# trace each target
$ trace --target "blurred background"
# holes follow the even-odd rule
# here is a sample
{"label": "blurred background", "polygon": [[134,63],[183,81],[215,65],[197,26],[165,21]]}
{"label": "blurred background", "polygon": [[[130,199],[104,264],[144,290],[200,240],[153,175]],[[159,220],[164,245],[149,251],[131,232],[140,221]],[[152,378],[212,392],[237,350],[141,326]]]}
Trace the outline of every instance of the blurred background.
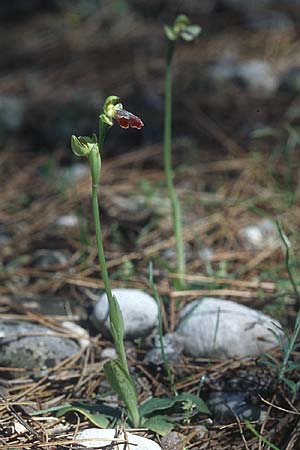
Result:
{"label": "blurred background", "polygon": [[173,130],[175,138],[189,140],[189,148],[201,147],[201,155],[232,151],[237,153],[253,144],[253,132],[276,127],[296,126],[300,119],[299,89],[300,85],[300,47],[299,40],[300,0],[28,0],[1,0],[0,5],[1,34],[0,71],[0,147],[34,154],[58,151],[64,161],[73,157],[68,150],[70,134],[90,134],[97,128],[97,116],[107,95],[118,95],[127,109],[142,117],[145,124],[143,132],[116,130],[109,135],[106,151],[114,155],[145,145],[161,142],[163,122],[165,36],[162,26],[172,23],[177,14],[184,13],[203,28],[202,34],[194,44],[178,43],[174,61],[174,105]]}

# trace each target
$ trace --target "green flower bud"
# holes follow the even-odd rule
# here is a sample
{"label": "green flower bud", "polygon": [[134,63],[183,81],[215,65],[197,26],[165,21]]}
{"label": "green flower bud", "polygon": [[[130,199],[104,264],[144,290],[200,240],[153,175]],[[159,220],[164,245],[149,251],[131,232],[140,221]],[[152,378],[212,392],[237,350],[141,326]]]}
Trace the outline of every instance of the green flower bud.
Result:
{"label": "green flower bud", "polygon": [[186,41],[191,41],[195,39],[199,35],[201,31],[201,27],[197,25],[191,25],[189,18],[185,15],[179,15],[175,20],[172,26],[165,26],[165,33],[168,39],[172,41],[176,40],[180,37]]}
{"label": "green flower bud", "polygon": [[97,147],[95,145],[91,150],[89,154],[90,167],[92,180],[93,185],[98,185],[100,180],[101,160],[100,153]]}
{"label": "green flower bud", "polygon": [[82,137],[81,136],[77,137],[73,134],[71,137],[71,146],[72,150],[75,155],[80,157],[83,156],[87,156],[90,154],[91,150],[95,148],[99,151],[98,146],[97,139],[96,135],[93,135],[92,138],[86,136]]}

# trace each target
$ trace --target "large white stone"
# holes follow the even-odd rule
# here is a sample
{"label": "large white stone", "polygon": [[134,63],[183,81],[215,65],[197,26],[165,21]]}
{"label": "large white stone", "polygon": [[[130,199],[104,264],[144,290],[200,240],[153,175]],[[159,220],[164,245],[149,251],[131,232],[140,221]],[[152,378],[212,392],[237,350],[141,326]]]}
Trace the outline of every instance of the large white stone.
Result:
{"label": "large white stone", "polygon": [[213,298],[205,298],[195,300],[184,307],[181,313],[181,319],[177,331],[184,339],[184,352],[195,357],[217,357],[222,359],[239,357],[256,356],[260,355],[276,345],[277,341],[270,329],[274,332],[282,334],[282,329],[279,323],[268,316],[260,312],[234,302],[226,300]]}
{"label": "large white stone", "polygon": [[[132,338],[144,336],[153,330],[158,324],[158,310],[156,301],[149,294],[137,289],[127,289],[114,289],[113,292],[117,299],[123,316],[124,324],[125,336]],[[95,306],[94,311],[94,317],[96,322],[101,325],[104,325],[106,331],[109,330],[109,308],[106,294],[102,294]]]}
{"label": "large white stone", "polygon": [[125,449],[132,450],[161,450],[161,448],[158,444],[151,440],[147,438],[130,433],[126,433],[126,437],[122,431],[117,439],[121,443],[116,446],[116,440],[115,436],[116,432],[115,429],[108,429],[90,428],[78,433],[75,437],[75,439],[80,446],[91,448],[100,448],[107,447],[108,450],[112,449],[115,450],[122,450],[126,447],[124,445],[125,441],[129,442]]}
{"label": "large white stone", "polygon": [[275,74],[271,65],[267,61],[255,59],[240,62],[226,56],[209,68],[209,73],[211,80],[213,80],[215,85],[226,87],[226,85],[237,85],[252,94],[260,96],[268,96],[274,93],[278,85],[278,80],[276,74]]}

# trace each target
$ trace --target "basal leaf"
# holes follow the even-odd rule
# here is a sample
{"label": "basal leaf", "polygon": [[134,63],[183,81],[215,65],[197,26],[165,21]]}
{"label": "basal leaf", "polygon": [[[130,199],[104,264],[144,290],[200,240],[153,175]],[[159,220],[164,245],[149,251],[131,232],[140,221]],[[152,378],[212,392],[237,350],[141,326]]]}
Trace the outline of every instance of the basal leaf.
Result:
{"label": "basal leaf", "polygon": [[163,436],[167,434],[173,430],[174,424],[167,420],[164,416],[159,415],[146,419],[143,423],[143,427],[145,427]]}
{"label": "basal leaf", "polygon": [[111,360],[104,364],[104,372],[107,379],[116,393],[117,393],[121,400],[123,400],[126,406],[134,426],[137,427],[139,422],[139,414],[137,406],[137,398],[136,391],[131,378],[125,369],[123,368],[121,363],[117,360]]}
{"label": "basal leaf", "polygon": [[140,414],[142,416],[147,416],[157,411],[162,410],[168,409],[173,406],[176,402],[176,397],[172,398],[151,398],[143,403],[139,408]]}
{"label": "basal leaf", "polygon": [[88,420],[96,426],[99,427],[103,428],[107,428],[110,422],[110,421],[104,414],[98,413],[92,413],[86,409],[82,407],[76,406],[71,406],[63,408],[62,408],[58,411],[57,416],[60,417],[64,415],[69,412],[78,412],[85,416]]}

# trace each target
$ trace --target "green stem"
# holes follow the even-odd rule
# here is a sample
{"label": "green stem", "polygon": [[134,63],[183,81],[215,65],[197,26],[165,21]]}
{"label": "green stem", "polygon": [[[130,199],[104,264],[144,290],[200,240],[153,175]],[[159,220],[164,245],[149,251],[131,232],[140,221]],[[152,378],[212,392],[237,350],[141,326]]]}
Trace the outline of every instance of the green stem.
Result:
{"label": "green stem", "polygon": [[294,278],[291,261],[290,246],[289,241],[279,221],[277,219],[276,223],[281,239],[285,247],[285,265],[288,273],[289,279],[293,288],[295,296],[297,301],[298,311],[296,318],[293,332],[291,336],[288,340],[288,344],[283,360],[279,374],[279,380],[281,381],[284,377],[288,363],[291,354],[294,350],[295,344],[300,331],[300,296],[297,285],[296,281]]}
{"label": "green stem", "polygon": [[[177,271],[179,275],[185,275],[185,257],[182,224],[182,217],[180,203],[174,187],[171,154],[171,142],[172,138],[171,134],[172,112],[172,77],[171,66],[175,45],[174,41],[168,41],[166,60],[165,89],[165,106],[164,129],[164,143],[163,147],[164,161],[164,166],[168,192],[171,203],[172,210],[173,226],[175,234],[177,261]],[[183,278],[179,276],[180,287],[184,287],[184,282]]]}
{"label": "green stem", "polygon": [[[92,195],[93,213],[95,225],[97,247],[98,251],[98,255],[99,263],[101,267],[101,272],[109,305],[109,309],[110,323],[114,325],[114,317],[112,317],[112,312],[114,308],[114,300],[110,284],[109,277],[107,269],[102,240],[102,233],[99,213],[98,198],[98,189],[97,185],[92,185]],[[119,342],[114,342],[117,350],[118,355],[123,366],[128,373],[128,365],[124,345]],[[112,334],[114,338],[114,334],[112,333]]]}
{"label": "green stem", "polygon": [[[98,149],[95,151],[91,151],[89,158],[92,181],[92,203],[98,253],[98,257],[102,276],[109,305],[109,313],[111,333],[113,338],[118,357],[119,363],[127,375],[129,382],[134,388],[134,384],[129,371],[124,342],[124,326],[122,314],[116,297],[112,293],[104,252],[98,200],[98,190],[100,174],[100,153]],[[129,399],[128,394],[125,386],[121,383],[119,387],[121,396],[126,405],[134,427],[140,426],[140,418],[136,394],[131,394]],[[103,142],[104,138],[103,133],[105,133],[107,127],[99,127],[102,133],[99,137],[99,142]]]}
{"label": "green stem", "polygon": [[178,394],[173,374],[170,367],[169,361],[165,352],[163,337],[163,325],[161,309],[161,299],[158,292],[157,288],[154,282],[153,275],[153,265],[151,261],[149,264],[149,279],[155,299],[157,303],[158,310],[159,334],[160,345],[162,357],[167,375],[170,386],[173,393],[176,397]]}

